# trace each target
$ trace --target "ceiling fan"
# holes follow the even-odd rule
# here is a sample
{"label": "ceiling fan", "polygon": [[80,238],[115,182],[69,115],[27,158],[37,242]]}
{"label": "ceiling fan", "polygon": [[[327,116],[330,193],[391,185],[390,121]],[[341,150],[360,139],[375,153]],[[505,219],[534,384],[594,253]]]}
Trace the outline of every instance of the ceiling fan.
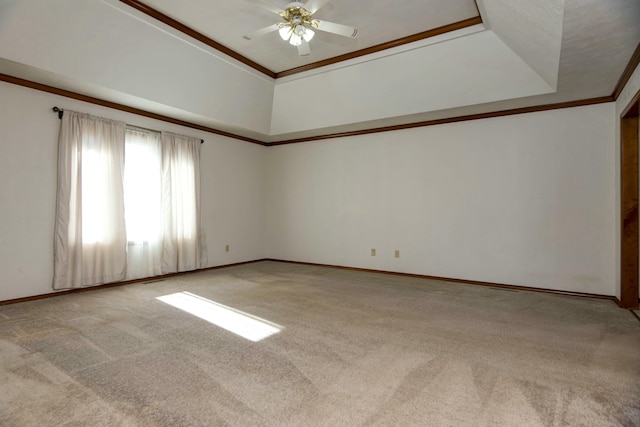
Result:
{"label": "ceiling fan", "polygon": [[290,2],[282,9],[276,7],[263,0],[249,0],[253,3],[280,16],[283,21],[258,30],[244,36],[245,39],[250,40],[257,38],[272,32],[278,31],[282,39],[292,45],[297,47],[299,56],[302,57],[309,56],[311,52],[309,42],[315,34],[315,30],[331,33],[346,37],[355,38],[358,32],[357,28],[341,24],[326,21],[313,18],[313,14],[331,0],[309,0],[305,3],[299,2]]}

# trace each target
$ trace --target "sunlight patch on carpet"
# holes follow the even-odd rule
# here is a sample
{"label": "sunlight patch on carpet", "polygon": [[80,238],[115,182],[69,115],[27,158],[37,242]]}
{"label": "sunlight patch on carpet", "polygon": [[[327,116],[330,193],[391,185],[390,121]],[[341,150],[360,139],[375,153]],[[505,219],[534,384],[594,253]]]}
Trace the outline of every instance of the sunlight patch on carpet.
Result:
{"label": "sunlight patch on carpet", "polygon": [[281,331],[283,327],[255,316],[215,302],[188,292],[181,292],[159,297],[156,298],[161,301],[220,327],[253,342],[257,342],[262,340]]}

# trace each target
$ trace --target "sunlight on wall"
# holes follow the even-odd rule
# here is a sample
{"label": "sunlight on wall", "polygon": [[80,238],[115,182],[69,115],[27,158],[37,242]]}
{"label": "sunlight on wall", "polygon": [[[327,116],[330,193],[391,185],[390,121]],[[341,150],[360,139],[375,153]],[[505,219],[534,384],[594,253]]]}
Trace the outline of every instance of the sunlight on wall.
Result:
{"label": "sunlight on wall", "polygon": [[247,313],[225,306],[188,292],[180,292],[156,298],[159,300],[218,326],[244,338],[254,342],[260,341],[281,331],[283,327]]}

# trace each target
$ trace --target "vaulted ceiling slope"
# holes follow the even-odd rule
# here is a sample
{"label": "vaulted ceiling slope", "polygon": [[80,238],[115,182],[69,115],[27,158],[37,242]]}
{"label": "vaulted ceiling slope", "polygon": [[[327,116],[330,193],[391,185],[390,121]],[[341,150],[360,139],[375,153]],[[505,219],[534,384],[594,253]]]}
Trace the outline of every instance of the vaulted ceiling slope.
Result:
{"label": "vaulted ceiling slope", "polygon": [[[186,1],[146,0],[145,4],[167,18],[164,22],[122,0],[0,0],[0,73],[33,81],[268,143],[534,106],[610,97],[640,42],[640,2],[636,0],[428,0],[362,2],[357,0],[333,0],[318,11],[316,17],[359,27],[358,39],[347,39],[323,33],[311,40],[312,56],[303,59],[275,33],[248,42],[241,35],[273,23],[278,16],[259,8],[250,0]],[[427,38],[414,37],[411,42],[375,52],[374,46],[478,17],[479,12],[483,22]],[[364,50],[372,53],[275,79],[276,73]],[[275,74],[260,71],[246,63],[252,62]],[[278,7],[285,7],[286,1],[266,0]],[[207,40],[227,47],[215,50]],[[180,25],[167,25],[172,20]]]}

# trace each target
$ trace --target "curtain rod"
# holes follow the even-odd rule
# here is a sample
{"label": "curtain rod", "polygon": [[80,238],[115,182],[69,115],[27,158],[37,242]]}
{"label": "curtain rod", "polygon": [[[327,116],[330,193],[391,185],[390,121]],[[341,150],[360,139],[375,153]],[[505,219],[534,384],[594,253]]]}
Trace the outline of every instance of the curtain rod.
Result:
{"label": "curtain rod", "polygon": [[[59,120],[63,118],[64,110],[56,106],[52,107],[52,111],[58,113]],[[134,128],[150,131],[153,132],[161,132],[156,130],[141,127],[133,125],[129,125]],[[203,144],[205,140],[201,139],[200,140],[201,144]]]}
{"label": "curtain rod", "polygon": [[144,131],[154,133],[161,133],[161,131],[156,130],[139,126],[135,125],[131,125],[127,124],[126,127],[135,130]]}

